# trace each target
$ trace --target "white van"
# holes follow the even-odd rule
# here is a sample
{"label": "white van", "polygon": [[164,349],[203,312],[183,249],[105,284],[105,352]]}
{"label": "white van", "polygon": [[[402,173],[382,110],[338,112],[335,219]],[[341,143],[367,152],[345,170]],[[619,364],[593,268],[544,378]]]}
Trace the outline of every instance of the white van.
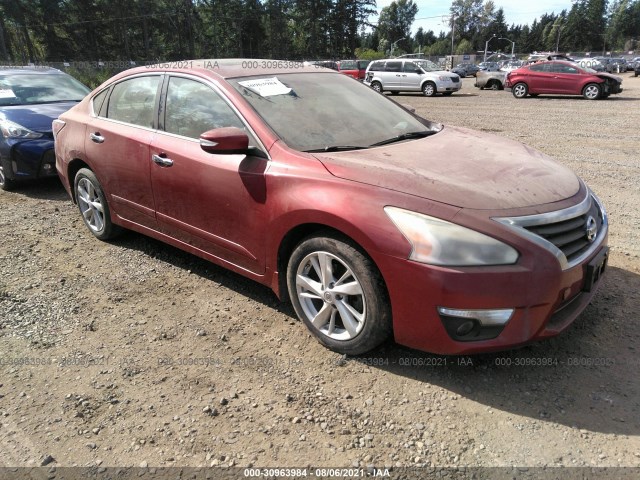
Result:
{"label": "white van", "polygon": [[462,83],[457,74],[441,70],[433,63],[427,60],[421,60],[397,58],[393,59],[378,60],[370,63],[365,74],[364,84],[379,92],[388,91],[394,94],[404,91],[422,92],[426,96],[430,97],[438,93],[449,95],[461,89]]}

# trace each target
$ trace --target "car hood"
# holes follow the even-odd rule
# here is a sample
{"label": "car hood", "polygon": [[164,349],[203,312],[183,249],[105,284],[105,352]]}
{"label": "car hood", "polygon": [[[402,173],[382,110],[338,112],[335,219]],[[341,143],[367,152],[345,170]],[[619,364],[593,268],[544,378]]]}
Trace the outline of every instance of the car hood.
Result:
{"label": "car hood", "polygon": [[52,121],[58,117],[58,116],[77,104],[78,102],[73,101],[67,102],[44,104],[8,106],[0,108],[0,119],[6,119],[34,131],[41,132],[52,132]]}
{"label": "car hood", "polygon": [[598,73],[594,75],[605,79],[612,79],[616,81],[618,83],[622,83],[622,78],[605,72],[598,72]]}
{"label": "car hood", "polygon": [[569,198],[579,191],[580,181],[573,172],[542,153],[518,142],[468,129],[448,126],[434,136],[368,149],[343,152],[313,154],[323,163],[330,173],[337,177],[406,193],[463,208],[498,210],[517,208],[556,202]]}

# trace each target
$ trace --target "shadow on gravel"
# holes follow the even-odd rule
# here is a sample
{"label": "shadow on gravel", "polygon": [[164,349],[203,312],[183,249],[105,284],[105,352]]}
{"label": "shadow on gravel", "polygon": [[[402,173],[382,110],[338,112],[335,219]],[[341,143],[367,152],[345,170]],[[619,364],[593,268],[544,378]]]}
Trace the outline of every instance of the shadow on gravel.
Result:
{"label": "shadow on gravel", "polygon": [[[366,356],[349,358],[347,362],[361,362],[394,374],[440,387],[492,409],[509,412],[541,422],[560,424],[588,431],[629,435],[640,435],[640,321],[637,313],[640,307],[640,275],[618,268],[610,267],[596,298],[570,328],[558,337],[507,352],[463,357],[448,357],[431,355],[389,343]],[[414,421],[428,421],[428,413],[425,418]],[[532,428],[530,424],[521,428]]]}
{"label": "shadow on gravel", "polygon": [[126,249],[139,251],[149,256],[200,277],[204,280],[220,284],[224,287],[237,292],[256,301],[296,318],[292,308],[285,304],[281,303],[271,289],[259,283],[184,251],[147,236],[131,231],[125,231],[121,236],[110,242],[114,246]]}
{"label": "shadow on gravel", "polygon": [[54,201],[69,201],[70,199],[61,182],[57,177],[53,177],[34,181],[22,182],[10,193],[21,195],[35,199],[42,199]]}

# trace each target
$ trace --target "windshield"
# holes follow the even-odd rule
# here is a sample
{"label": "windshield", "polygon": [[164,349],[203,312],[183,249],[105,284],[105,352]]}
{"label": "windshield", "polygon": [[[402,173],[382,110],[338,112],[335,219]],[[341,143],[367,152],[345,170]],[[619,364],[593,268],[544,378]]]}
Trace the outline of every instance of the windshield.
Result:
{"label": "windshield", "polygon": [[414,60],[414,64],[415,63],[420,66],[423,70],[428,71],[426,72],[438,71],[442,70],[438,65],[433,62],[429,60]]}
{"label": "windshield", "polygon": [[290,73],[267,78],[259,76],[230,79],[231,83],[275,132],[289,147],[302,151],[333,149],[351,149],[367,147],[394,137],[421,132],[437,132],[441,127],[425,120],[420,121],[393,102],[369,88],[342,75],[315,73]]}
{"label": "windshield", "polygon": [[24,105],[73,101],[81,101],[90,90],[79,82],[65,74],[56,73],[52,74],[39,74],[21,73],[19,74],[0,74],[0,106],[15,105]]}

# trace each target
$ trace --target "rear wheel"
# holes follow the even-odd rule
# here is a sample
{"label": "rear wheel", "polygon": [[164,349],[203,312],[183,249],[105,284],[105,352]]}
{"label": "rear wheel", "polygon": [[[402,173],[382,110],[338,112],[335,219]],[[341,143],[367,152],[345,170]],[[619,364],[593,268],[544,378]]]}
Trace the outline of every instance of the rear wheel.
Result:
{"label": "rear wheel", "polygon": [[428,97],[433,97],[437,92],[436,85],[432,82],[427,82],[423,85],[422,90],[423,94]]}
{"label": "rear wheel", "polygon": [[356,355],[369,351],[382,343],[391,334],[391,315],[388,295],[380,273],[374,263],[350,241],[330,232],[305,238],[295,249],[290,257],[287,272],[288,291],[297,315],[320,342],[330,349],[343,354]]}
{"label": "rear wheel", "polygon": [[526,84],[521,82],[516,84],[512,87],[512,93],[514,97],[519,99],[524,98],[527,96],[528,92],[528,88]]}
{"label": "rear wheel", "polygon": [[377,92],[380,93],[384,90],[383,89],[381,83],[377,81],[376,81],[371,84],[371,88]]}
{"label": "rear wheel", "polygon": [[499,82],[498,82],[494,80],[493,82],[492,80],[488,86],[489,89],[494,90],[498,90],[500,89],[500,85]]}
{"label": "rear wheel", "polygon": [[589,100],[597,100],[601,95],[601,88],[598,84],[594,83],[590,83],[585,86],[582,93],[585,98]]}
{"label": "rear wheel", "polygon": [[109,207],[101,186],[93,172],[86,168],[82,168],[77,173],[75,177],[74,186],[75,196],[85,224],[96,238],[103,240],[107,240],[119,235],[121,228],[113,224],[111,220]]}

